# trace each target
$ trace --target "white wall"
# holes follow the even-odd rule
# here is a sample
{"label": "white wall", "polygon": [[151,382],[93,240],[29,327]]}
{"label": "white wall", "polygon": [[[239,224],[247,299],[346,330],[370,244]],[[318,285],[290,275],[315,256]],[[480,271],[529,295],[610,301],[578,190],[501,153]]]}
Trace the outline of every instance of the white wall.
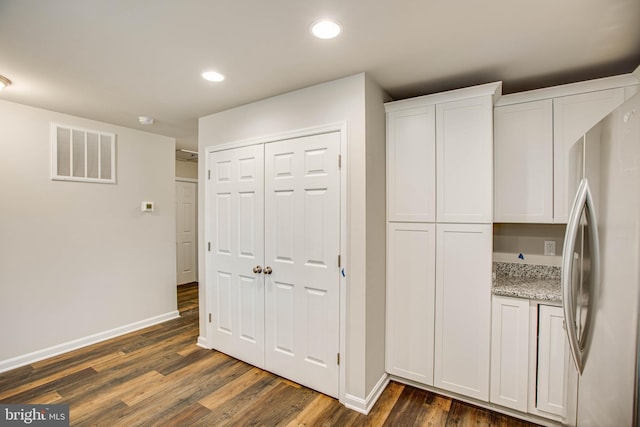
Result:
{"label": "white wall", "polygon": [[[347,201],[348,252],[346,262],[347,281],[346,360],[346,392],[363,400],[371,390],[373,378],[380,379],[384,374],[384,309],[384,267],[380,276],[376,269],[368,271],[372,263],[384,258],[384,203],[384,162],[379,158],[384,149],[384,111],[380,100],[380,107],[367,110],[365,93],[370,93],[374,102],[382,99],[382,90],[362,74],[353,76],[292,92],[201,118],[199,122],[199,151],[202,159],[205,155],[204,149],[208,146],[260,137],[309,127],[347,121],[347,171],[348,190]],[[206,239],[201,235],[200,280],[205,281],[204,260]],[[204,230],[204,204],[200,203],[199,229]],[[201,310],[200,336],[205,337],[205,312]],[[199,172],[200,182],[205,182],[205,162],[201,161]],[[200,292],[200,309],[205,310],[206,292]],[[378,121],[377,125],[367,128],[366,120]],[[375,144],[375,152],[369,155],[369,144]],[[204,200],[204,184],[200,189],[200,200]],[[374,202],[368,201],[371,192],[375,193]],[[366,223],[371,216],[373,226]],[[367,132],[380,134],[375,138]],[[375,167],[367,174],[368,166]],[[377,209],[373,212],[368,212],[369,207]],[[371,333],[372,324],[377,329]],[[371,188],[380,184],[382,188]],[[367,346],[367,340],[374,344]]]}
{"label": "white wall", "polygon": [[374,81],[367,77],[365,82],[366,86],[366,174],[367,250],[366,287],[367,291],[366,320],[367,329],[366,344],[367,363],[366,370],[366,390],[370,390],[376,385],[385,369],[385,336],[386,288],[386,116],[384,108],[384,102],[390,100]]}
{"label": "white wall", "polygon": [[[176,315],[175,206],[175,139],[7,102],[0,101],[0,273],[0,367],[11,365],[7,360],[24,359],[31,352],[46,353],[48,349],[138,322]],[[115,133],[117,144],[117,185],[51,181],[50,176],[50,126],[51,122]],[[140,204],[142,200],[156,202],[154,213],[141,213]]]}
{"label": "white wall", "polygon": [[494,224],[494,244],[493,248],[494,252],[519,254],[544,255],[544,241],[552,241],[556,242],[556,255],[561,256],[564,242],[565,224],[526,224],[503,223],[499,224]]}
{"label": "white wall", "polygon": [[176,159],[175,164],[175,176],[183,178],[198,179],[198,161],[185,161]]}

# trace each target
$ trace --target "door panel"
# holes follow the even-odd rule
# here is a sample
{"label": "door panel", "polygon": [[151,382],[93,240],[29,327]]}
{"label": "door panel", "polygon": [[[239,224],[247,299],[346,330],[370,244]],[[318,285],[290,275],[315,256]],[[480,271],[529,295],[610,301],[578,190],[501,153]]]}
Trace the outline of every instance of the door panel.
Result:
{"label": "door panel", "polygon": [[266,339],[265,362],[269,370],[334,397],[338,395],[338,367],[336,359],[339,347],[339,281],[337,259],[339,252],[339,177],[338,162],[340,133],[334,132],[265,144],[265,265],[272,268],[272,274],[266,275],[265,328]]}
{"label": "door panel", "polygon": [[177,283],[178,285],[197,281],[197,222],[196,218],[197,204],[197,184],[193,182],[188,182],[176,181],[176,233]]}
{"label": "door panel", "polygon": [[264,279],[262,274],[253,272],[254,267],[262,264],[264,258],[263,249],[264,224],[263,219],[264,193],[263,189],[264,175],[263,145],[258,145],[216,152],[209,154],[209,166],[212,170],[208,197],[211,202],[209,223],[213,224],[210,239],[212,245],[210,254],[211,258],[209,276],[214,278],[209,294],[212,299],[209,306],[213,308],[209,335],[215,349],[259,367],[264,367]]}
{"label": "door panel", "polygon": [[388,248],[386,342],[386,366],[387,372],[424,384],[433,385],[435,302],[435,269],[436,228],[435,224],[414,223],[389,223],[387,236]]}
{"label": "door panel", "polygon": [[488,401],[489,394],[491,305],[491,288],[492,224],[437,224],[435,338],[434,373],[434,386],[484,401]]}

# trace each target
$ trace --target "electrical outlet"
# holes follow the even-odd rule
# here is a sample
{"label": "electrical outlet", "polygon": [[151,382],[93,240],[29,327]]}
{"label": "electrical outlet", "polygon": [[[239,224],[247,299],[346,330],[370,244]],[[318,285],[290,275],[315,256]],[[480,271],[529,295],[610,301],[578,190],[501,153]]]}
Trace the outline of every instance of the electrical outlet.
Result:
{"label": "electrical outlet", "polygon": [[547,256],[555,256],[556,254],[556,242],[554,241],[544,241],[544,255]]}

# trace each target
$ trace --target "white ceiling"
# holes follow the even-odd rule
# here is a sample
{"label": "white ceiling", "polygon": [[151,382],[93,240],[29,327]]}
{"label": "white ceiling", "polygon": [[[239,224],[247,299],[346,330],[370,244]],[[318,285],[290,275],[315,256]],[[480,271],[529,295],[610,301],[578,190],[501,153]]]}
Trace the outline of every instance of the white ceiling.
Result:
{"label": "white ceiling", "polygon": [[[399,99],[502,79],[505,93],[630,72],[640,65],[640,0],[191,0],[0,0],[0,73],[15,83],[0,93],[2,99],[175,137],[179,148],[197,148],[197,118],[271,96],[365,71],[395,99]],[[343,26],[343,33],[334,40],[318,40],[310,35],[309,24],[322,17],[332,17]],[[204,81],[199,74],[213,68],[228,77],[221,84]],[[154,116],[157,124],[145,128],[136,122],[139,115]]]}

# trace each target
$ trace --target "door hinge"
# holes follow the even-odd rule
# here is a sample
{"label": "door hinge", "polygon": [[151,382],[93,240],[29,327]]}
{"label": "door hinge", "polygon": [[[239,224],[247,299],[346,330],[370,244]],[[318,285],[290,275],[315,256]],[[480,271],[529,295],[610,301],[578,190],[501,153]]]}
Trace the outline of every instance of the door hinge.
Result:
{"label": "door hinge", "polygon": [[340,353],[337,353],[337,365],[340,365]]}
{"label": "door hinge", "polygon": [[339,253],[338,258],[338,268],[341,268],[341,256]]}
{"label": "door hinge", "polygon": [[211,171],[209,168],[208,173],[208,178],[210,181],[211,177]]}
{"label": "door hinge", "polygon": [[207,245],[208,251],[211,251],[211,242],[208,242]]}
{"label": "door hinge", "polygon": [[341,155],[338,155],[338,168],[341,169]]}
{"label": "door hinge", "polygon": [[210,324],[212,321],[212,315],[210,312],[208,315],[208,320]]}

